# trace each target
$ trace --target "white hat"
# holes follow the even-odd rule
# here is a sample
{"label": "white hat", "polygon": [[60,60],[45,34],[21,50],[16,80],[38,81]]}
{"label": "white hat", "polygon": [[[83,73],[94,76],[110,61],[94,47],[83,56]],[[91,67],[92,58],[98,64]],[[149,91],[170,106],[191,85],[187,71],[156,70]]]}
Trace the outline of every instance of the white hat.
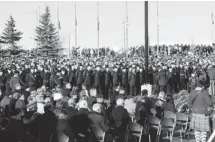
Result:
{"label": "white hat", "polygon": [[53,96],[54,101],[55,101],[59,100],[63,98],[63,95],[60,93],[54,93]]}

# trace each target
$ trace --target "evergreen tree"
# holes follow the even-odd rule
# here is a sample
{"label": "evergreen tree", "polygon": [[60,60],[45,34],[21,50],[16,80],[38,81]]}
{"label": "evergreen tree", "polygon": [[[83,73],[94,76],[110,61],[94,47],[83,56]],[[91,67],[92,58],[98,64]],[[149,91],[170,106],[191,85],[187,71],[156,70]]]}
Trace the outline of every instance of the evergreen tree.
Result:
{"label": "evergreen tree", "polygon": [[15,22],[12,16],[10,16],[10,17],[6,24],[6,28],[4,30],[2,34],[4,35],[0,37],[2,38],[2,39],[5,44],[9,45],[9,49],[13,50],[17,50],[19,49],[19,45],[18,47],[16,43],[17,42],[23,37],[21,37],[23,33],[16,30],[15,27]]}
{"label": "evergreen tree", "polygon": [[45,13],[41,15],[40,20],[40,24],[37,28],[36,26],[36,37],[35,39],[38,43],[39,48],[39,52],[41,52],[49,54],[51,53],[57,55],[58,51],[62,48],[59,47],[61,46],[58,33],[54,25],[51,21],[51,16],[50,12],[49,7],[46,7],[45,12]]}

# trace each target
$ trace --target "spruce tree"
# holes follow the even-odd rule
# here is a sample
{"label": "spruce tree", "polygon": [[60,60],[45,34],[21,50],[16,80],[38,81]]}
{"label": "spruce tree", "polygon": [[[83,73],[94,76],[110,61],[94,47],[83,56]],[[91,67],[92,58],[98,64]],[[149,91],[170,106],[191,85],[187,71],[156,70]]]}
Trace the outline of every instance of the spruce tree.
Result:
{"label": "spruce tree", "polygon": [[15,28],[15,22],[12,16],[10,14],[10,17],[6,24],[5,24],[6,26],[2,34],[1,39],[2,37],[2,42],[8,45],[10,50],[19,50],[19,45],[18,47],[16,42],[17,42],[23,37],[21,37],[23,33],[19,31],[18,32]]}
{"label": "spruce tree", "polygon": [[59,37],[58,33],[54,25],[51,21],[51,16],[50,12],[49,7],[46,7],[45,12],[45,13],[41,15],[40,19],[40,23],[39,26],[36,27],[36,37],[35,39],[38,43],[39,48],[39,52],[45,53],[48,54],[53,53],[51,54],[57,55],[57,54],[60,49],[61,43],[60,45]]}

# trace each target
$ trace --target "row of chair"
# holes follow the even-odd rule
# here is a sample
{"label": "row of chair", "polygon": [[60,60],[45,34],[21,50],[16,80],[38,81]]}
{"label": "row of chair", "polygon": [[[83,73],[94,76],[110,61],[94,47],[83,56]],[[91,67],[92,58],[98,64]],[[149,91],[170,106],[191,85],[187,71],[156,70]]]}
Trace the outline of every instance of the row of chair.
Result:
{"label": "row of chair", "polygon": [[[169,111],[164,111],[164,114],[162,119],[160,119],[154,116],[149,116],[145,121],[145,126],[143,126],[133,121],[128,123],[127,128],[125,136],[125,142],[127,142],[129,141],[129,137],[132,136],[137,138],[138,142],[141,142],[143,138],[144,134],[144,128],[145,130],[147,126],[147,122],[149,124],[148,126],[150,130],[148,137],[149,142],[151,142],[151,134],[152,130],[156,130],[157,131],[156,136],[156,142],[160,142],[159,141],[161,134],[161,132],[166,132],[167,136],[167,137],[170,141],[171,142],[173,141],[173,137],[175,133],[180,133],[180,138],[181,142],[186,133],[188,129],[189,119],[188,115],[182,113],[176,112],[178,113],[174,113]],[[101,130],[95,129],[94,128],[93,132],[99,142],[105,142],[105,132]]]}
{"label": "row of chair", "polygon": [[162,119],[160,119],[154,116],[150,116],[148,119],[149,124],[150,128],[157,130],[157,135],[156,142],[159,141],[161,133],[162,132],[166,132],[167,134],[167,138],[169,135],[170,142],[172,142],[173,138],[173,135],[176,133],[180,133],[180,138],[181,142],[186,133],[188,129],[189,121],[189,116],[187,114],[179,113],[180,112],[174,113],[170,111],[164,111],[164,114]]}

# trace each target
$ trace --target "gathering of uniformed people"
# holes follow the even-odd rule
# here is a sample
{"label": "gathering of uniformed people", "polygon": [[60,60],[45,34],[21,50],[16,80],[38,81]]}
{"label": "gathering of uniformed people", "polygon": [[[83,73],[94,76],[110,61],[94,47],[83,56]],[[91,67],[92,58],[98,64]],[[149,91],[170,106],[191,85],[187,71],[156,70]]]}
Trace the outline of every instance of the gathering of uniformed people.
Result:
{"label": "gathering of uniformed people", "polygon": [[[85,60],[79,56],[72,58],[51,59],[38,57],[36,61],[34,58],[27,58],[24,60],[12,60],[5,63],[3,57],[1,61],[0,78],[0,102],[1,112],[0,119],[1,133],[0,137],[4,137],[7,142],[16,142],[20,141],[27,142],[81,142],[96,141],[96,134],[92,135],[95,131],[101,130],[106,133],[104,141],[110,142],[114,141],[118,142],[131,141],[128,137],[128,127],[132,122],[143,127],[143,140],[149,141],[147,135],[151,135],[150,141],[156,141],[156,138],[161,138],[160,134],[154,137],[150,129],[150,123],[149,118],[154,117],[161,120],[165,118],[165,112],[180,113],[191,116],[191,122],[185,134],[193,130],[197,142],[205,142],[214,126],[208,123],[214,119],[213,105],[215,70],[215,61],[213,58],[214,54],[210,52],[209,56],[198,54],[194,56],[189,56],[185,54],[174,54],[170,57],[161,54],[160,57],[154,58],[150,56],[149,59],[148,80],[146,80],[146,71],[143,57],[136,58],[130,57],[125,58],[118,56],[116,52],[110,59],[104,56],[96,57],[92,56]],[[7,137],[10,135],[14,137]]]}

